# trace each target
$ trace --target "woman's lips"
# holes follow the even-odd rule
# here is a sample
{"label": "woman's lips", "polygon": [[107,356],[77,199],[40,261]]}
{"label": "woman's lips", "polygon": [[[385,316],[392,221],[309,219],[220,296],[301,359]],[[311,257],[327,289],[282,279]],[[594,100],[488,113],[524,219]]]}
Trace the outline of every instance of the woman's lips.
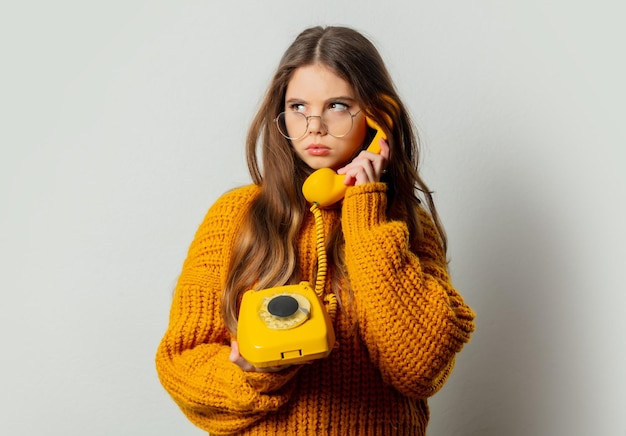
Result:
{"label": "woman's lips", "polygon": [[327,147],[319,144],[311,144],[313,145],[309,145],[306,149],[307,153],[313,156],[325,156],[329,154],[331,150]]}

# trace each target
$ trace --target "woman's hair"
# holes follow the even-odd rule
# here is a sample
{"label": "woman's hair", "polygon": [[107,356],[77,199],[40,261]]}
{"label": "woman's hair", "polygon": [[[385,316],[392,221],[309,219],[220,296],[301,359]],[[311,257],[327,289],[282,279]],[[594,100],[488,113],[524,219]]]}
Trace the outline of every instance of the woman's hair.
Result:
{"label": "woman's hair", "polygon": [[[390,76],[379,53],[372,43],[357,31],[344,27],[312,27],[301,32],[284,54],[249,130],[246,145],[247,162],[253,182],[261,187],[260,193],[254,200],[237,236],[228,268],[227,280],[222,299],[222,315],[230,332],[236,332],[239,297],[248,289],[258,289],[300,282],[297,254],[297,239],[305,213],[310,213],[301,191],[302,184],[312,170],[296,155],[290,142],[280,134],[274,123],[276,116],[283,111],[287,86],[296,68],[320,63],[352,85],[360,107],[383,128],[388,137],[390,156],[383,180],[388,184],[388,216],[406,222],[412,239],[420,240],[422,234],[417,210],[420,206],[419,190],[438,229],[444,253],[446,248],[446,237],[437,214],[430,191],[418,174],[419,144],[409,116],[397,93]],[[335,290],[340,281],[346,282],[343,254],[344,239],[339,225],[328,238],[327,250],[335,267],[332,282]],[[259,165],[259,148],[262,161]]]}

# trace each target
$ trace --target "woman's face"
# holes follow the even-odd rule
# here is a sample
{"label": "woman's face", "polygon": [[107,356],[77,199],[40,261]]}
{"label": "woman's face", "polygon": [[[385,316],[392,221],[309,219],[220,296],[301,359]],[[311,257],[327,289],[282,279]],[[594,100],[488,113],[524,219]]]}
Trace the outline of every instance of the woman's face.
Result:
{"label": "woman's face", "polygon": [[[297,155],[312,169],[329,168],[336,170],[344,166],[361,149],[367,133],[367,127],[364,114],[356,101],[354,91],[350,84],[338,76],[332,70],[322,65],[317,64],[300,67],[294,72],[287,86],[284,111],[296,111],[310,117],[305,133],[302,126],[302,131],[292,132],[294,123],[287,123],[287,129],[290,137],[298,137],[304,133],[302,137],[290,140]],[[346,121],[337,121],[340,115],[348,116],[344,109],[351,115],[355,115],[352,120],[352,128],[345,136],[337,137],[331,136],[321,121],[322,114],[331,133],[338,136],[345,132],[334,129],[343,129]]]}

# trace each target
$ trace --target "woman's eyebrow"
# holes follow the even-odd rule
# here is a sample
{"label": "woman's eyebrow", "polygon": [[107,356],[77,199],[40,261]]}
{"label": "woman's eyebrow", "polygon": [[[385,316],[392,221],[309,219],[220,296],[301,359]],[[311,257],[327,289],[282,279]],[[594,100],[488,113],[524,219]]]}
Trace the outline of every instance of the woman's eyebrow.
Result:
{"label": "woman's eyebrow", "polygon": [[[343,101],[356,102],[356,99],[353,97],[342,95],[338,96],[326,98],[324,102],[325,104],[330,103],[336,101]],[[306,104],[309,103],[305,100],[301,98],[297,98],[293,97],[295,98],[290,98],[285,100],[285,104]]]}
{"label": "woman's eyebrow", "polygon": [[306,101],[300,98],[291,98],[285,100],[285,104],[306,104]]}
{"label": "woman's eyebrow", "polygon": [[338,100],[349,101],[354,102],[357,100],[353,97],[347,96],[335,96],[337,97],[332,97],[327,99],[326,102],[330,102]]}

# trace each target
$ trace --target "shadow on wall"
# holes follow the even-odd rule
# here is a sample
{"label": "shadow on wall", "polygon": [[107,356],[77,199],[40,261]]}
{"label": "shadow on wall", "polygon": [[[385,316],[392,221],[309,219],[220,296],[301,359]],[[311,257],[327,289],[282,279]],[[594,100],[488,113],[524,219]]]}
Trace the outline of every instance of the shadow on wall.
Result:
{"label": "shadow on wall", "polygon": [[[481,436],[549,435],[545,427],[559,418],[558,405],[563,404],[563,384],[568,384],[568,372],[576,372],[577,363],[568,358],[568,346],[562,339],[571,337],[571,329],[577,318],[565,298],[570,292],[577,275],[569,259],[578,251],[568,245],[572,238],[565,238],[565,228],[559,216],[563,209],[558,195],[552,195],[544,189],[535,191],[528,184],[529,177],[517,173],[514,168],[499,168],[488,175],[491,181],[473,197],[472,204],[463,209],[462,230],[464,245],[454,254],[463,264],[451,263],[456,284],[477,313],[477,329],[472,340],[459,357],[451,382],[431,403],[437,410],[433,417],[430,434]],[[537,174],[533,182],[542,186],[542,179],[552,176]],[[572,395],[583,394],[578,387],[570,386]]]}

